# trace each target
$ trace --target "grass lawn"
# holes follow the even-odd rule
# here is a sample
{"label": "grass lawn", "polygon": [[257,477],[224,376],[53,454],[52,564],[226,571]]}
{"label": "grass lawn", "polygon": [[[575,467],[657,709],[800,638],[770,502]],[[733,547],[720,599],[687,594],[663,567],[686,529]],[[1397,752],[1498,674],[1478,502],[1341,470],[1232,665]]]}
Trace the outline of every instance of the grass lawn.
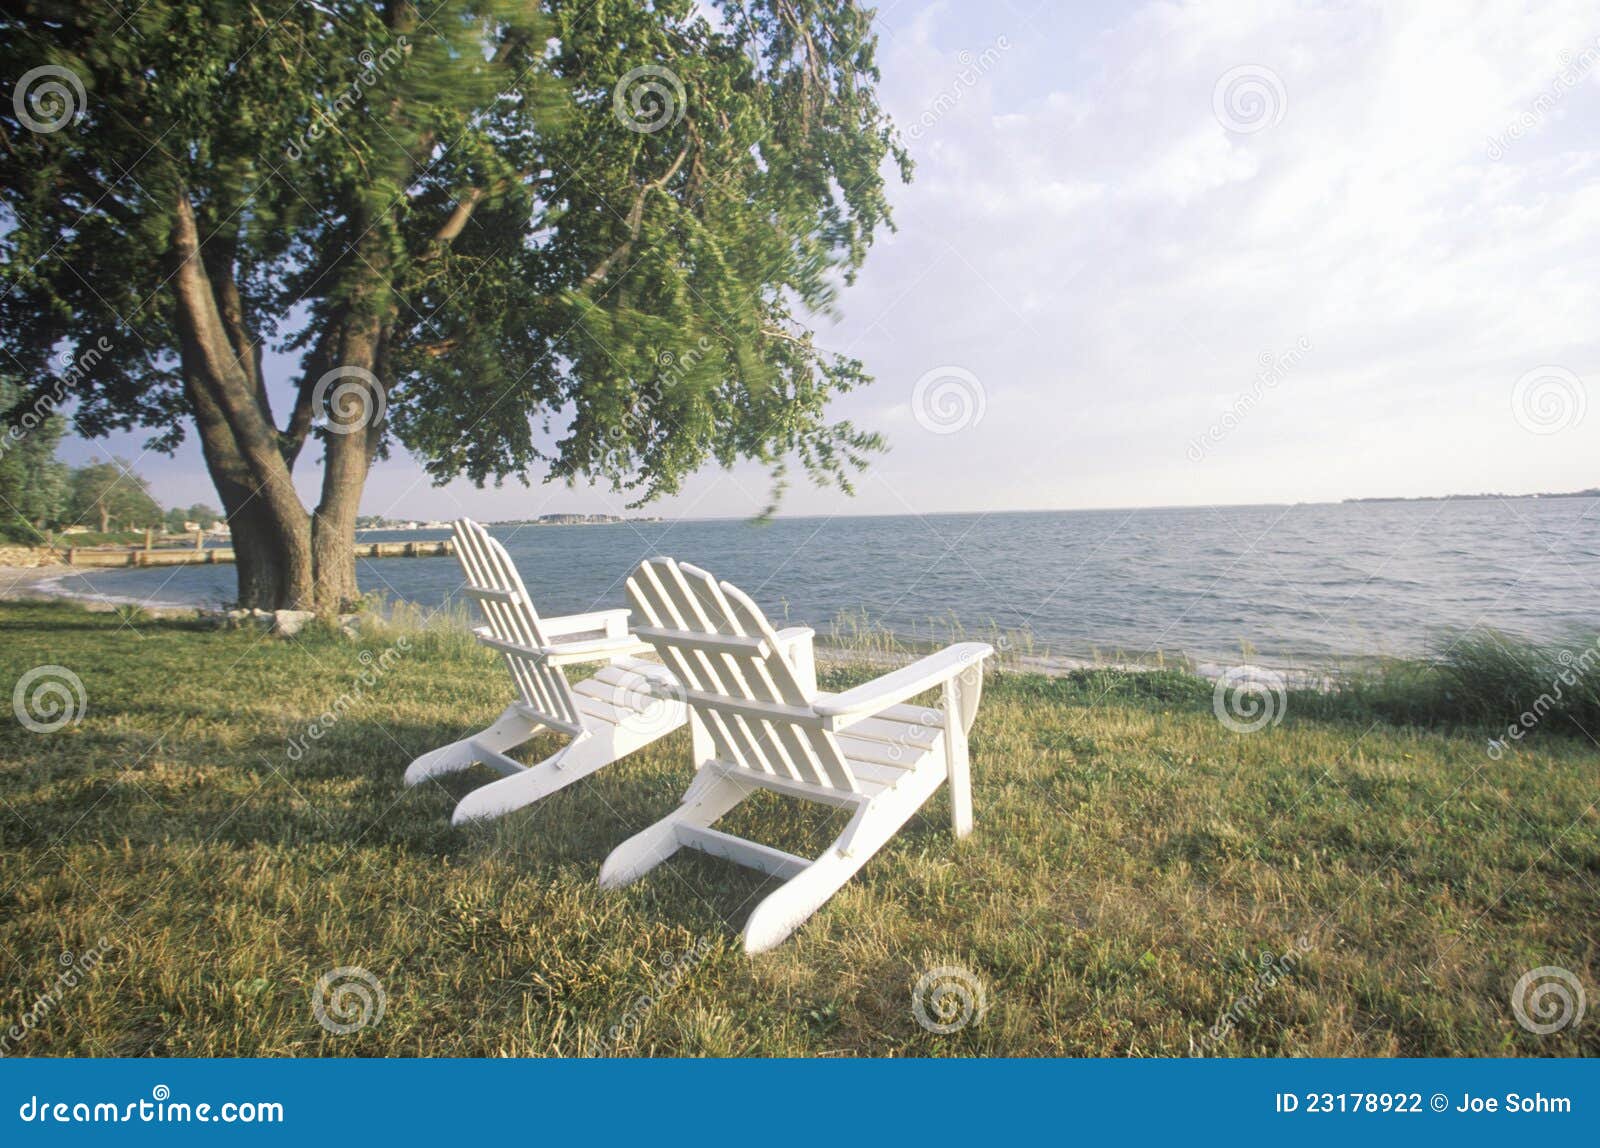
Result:
{"label": "grass lawn", "polygon": [[[1600,1055],[1600,749],[1578,736],[1535,736],[1492,759],[1484,732],[1405,728],[1291,693],[1282,722],[1249,735],[1229,731],[1212,712],[1210,686],[1175,675],[991,676],[972,739],[976,834],[954,841],[944,791],[780,950],[747,959],[737,933],[767,882],[733,865],[683,853],[624,891],[603,894],[595,878],[610,847],[673,808],[690,776],[686,731],[488,827],[450,828],[452,800],[491,775],[478,771],[409,792],[400,781],[409,759],[483,725],[509,700],[507,675],[453,635],[421,635],[319,740],[305,732],[389,643],[310,634],[288,639],[46,605],[0,605],[0,688],[45,663],[68,667],[83,683],[87,712],[56,732],[31,732],[6,713],[0,744],[0,1036],[51,989],[57,997],[8,1055],[570,1055],[593,1049],[620,1055]],[[1590,1015],[1548,1036],[1525,1031],[1510,1006],[1518,977],[1542,965],[1566,968],[1587,987]],[[940,965],[971,970],[988,1003],[982,1018],[950,1034],[927,1031],[912,1014],[913,985]],[[350,1034],[329,1033],[312,1014],[318,977],[347,965],[369,970],[384,993],[383,1016]],[[743,810],[736,830],[795,852],[819,852],[839,825],[824,809],[771,802]],[[93,969],[60,983],[104,937],[109,944]],[[832,689],[863,675],[832,670]]]}

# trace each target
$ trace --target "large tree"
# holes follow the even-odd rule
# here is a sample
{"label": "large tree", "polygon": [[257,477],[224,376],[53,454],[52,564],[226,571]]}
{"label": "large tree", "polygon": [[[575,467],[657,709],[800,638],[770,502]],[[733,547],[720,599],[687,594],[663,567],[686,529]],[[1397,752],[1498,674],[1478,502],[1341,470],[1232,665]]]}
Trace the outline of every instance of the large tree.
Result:
{"label": "large tree", "polygon": [[[265,4],[225,0],[157,0],[116,8],[35,0],[0,15],[0,71],[12,88],[0,102],[0,254],[7,280],[0,304],[0,346],[35,391],[51,387],[51,363],[104,337],[114,348],[80,373],[73,416],[83,434],[145,425],[163,450],[196,432],[234,536],[241,605],[334,607],[356,595],[352,537],[367,470],[397,440],[436,478],[597,478],[641,501],[669,492],[704,462],[797,460],[816,480],[844,482],[878,439],[825,414],[828,397],[866,380],[859,362],[819,351],[804,323],[858,267],[877,227],[888,224],[883,171],[910,168],[877,101],[871,16],[851,0],[718,0],[711,21],[692,0],[466,0]],[[321,498],[309,513],[297,498],[292,470],[313,441],[321,451]],[[269,378],[268,348],[299,362],[292,378]]]}

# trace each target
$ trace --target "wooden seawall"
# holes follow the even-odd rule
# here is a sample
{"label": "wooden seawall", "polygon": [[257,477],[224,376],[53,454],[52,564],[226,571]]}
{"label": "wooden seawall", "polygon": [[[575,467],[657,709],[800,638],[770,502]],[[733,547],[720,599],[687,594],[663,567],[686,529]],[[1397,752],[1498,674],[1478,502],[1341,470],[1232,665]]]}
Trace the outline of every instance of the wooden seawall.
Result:
{"label": "wooden seawall", "polygon": [[[236,559],[233,549],[219,547],[203,549],[177,548],[153,549],[124,549],[68,548],[59,551],[68,565],[80,567],[136,567],[231,563]],[[452,540],[384,542],[357,542],[353,548],[357,558],[420,557],[448,556],[454,553]]]}

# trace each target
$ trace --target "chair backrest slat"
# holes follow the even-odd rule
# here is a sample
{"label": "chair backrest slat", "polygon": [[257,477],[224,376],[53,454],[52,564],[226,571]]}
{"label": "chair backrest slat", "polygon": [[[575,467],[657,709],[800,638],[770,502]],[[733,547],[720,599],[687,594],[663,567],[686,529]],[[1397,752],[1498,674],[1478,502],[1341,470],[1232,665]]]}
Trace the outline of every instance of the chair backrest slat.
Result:
{"label": "chair backrest slat", "polygon": [[549,644],[517,569],[502,545],[481,525],[465,517],[453,523],[456,555],[465,575],[469,592],[474,597],[492,637],[515,648],[497,645],[524,703],[535,712],[565,726],[580,727],[583,721],[563,672],[535,652]]}
{"label": "chair backrest slat", "polygon": [[[650,624],[639,634],[652,645],[687,689],[689,703],[711,736],[713,751],[720,761],[802,783],[854,792],[859,789],[835,737],[810,718],[813,699],[803,688],[762,611],[743,592],[696,567],[666,558],[654,558],[641,563],[627,581],[630,604]],[[731,713],[712,704],[719,698],[787,707],[800,713],[793,717],[749,709]]]}

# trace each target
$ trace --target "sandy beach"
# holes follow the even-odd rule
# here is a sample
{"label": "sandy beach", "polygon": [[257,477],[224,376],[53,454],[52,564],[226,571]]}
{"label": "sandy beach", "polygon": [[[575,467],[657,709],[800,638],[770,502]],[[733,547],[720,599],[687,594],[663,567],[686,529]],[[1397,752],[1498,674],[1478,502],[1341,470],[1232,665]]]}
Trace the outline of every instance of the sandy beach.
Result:
{"label": "sandy beach", "polygon": [[110,612],[119,606],[136,605],[153,616],[172,617],[188,617],[200,612],[197,607],[166,604],[148,605],[135,599],[105,595],[93,589],[79,570],[64,564],[58,563],[38,566],[0,566],[0,601],[72,601],[92,611]]}

